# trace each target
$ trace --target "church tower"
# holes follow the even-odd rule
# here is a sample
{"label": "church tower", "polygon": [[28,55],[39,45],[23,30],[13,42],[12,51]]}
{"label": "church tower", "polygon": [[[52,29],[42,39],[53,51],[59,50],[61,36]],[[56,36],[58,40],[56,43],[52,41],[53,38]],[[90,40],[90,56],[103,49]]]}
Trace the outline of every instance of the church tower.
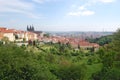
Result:
{"label": "church tower", "polygon": [[34,26],[32,24],[32,31],[34,31]]}
{"label": "church tower", "polygon": [[27,31],[29,31],[29,26],[27,24]]}
{"label": "church tower", "polygon": [[31,26],[32,25],[28,26],[27,24],[27,31],[34,31],[34,26],[33,25]]}

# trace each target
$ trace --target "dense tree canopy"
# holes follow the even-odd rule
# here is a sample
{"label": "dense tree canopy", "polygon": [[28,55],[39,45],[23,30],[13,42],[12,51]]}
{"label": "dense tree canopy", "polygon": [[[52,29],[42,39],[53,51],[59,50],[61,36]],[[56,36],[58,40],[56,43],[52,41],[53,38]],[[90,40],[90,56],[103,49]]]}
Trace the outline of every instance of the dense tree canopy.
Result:
{"label": "dense tree canopy", "polygon": [[16,46],[17,45],[3,45],[1,46],[0,47],[0,79],[3,80],[11,80],[9,79],[14,80],[56,80],[56,77],[52,74],[48,68],[47,63],[39,62],[40,61],[36,59],[38,58],[32,53],[28,52],[30,53],[24,51],[24,49]]}
{"label": "dense tree canopy", "polygon": [[[83,66],[81,65],[74,64],[69,61],[68,61],[61,56],[62,57],[58,57],[61,55],[54,53],[56,52],[49,50],[51,51],[39,52],[35,52],[34,54],[34,50],[37,48],[33,46],[29,46],[27,47],[23,46],[19,47],[14,44],[10,43],[11,44],[0,45],[0,79],[3,80],[36,80],[83,80],[84,73],[85,67],[81,67]],[[29,47],[33,47],[29,50],[27,48]],[[59,56],[55,58],[56,55],[60,55]],[[55,52],[50,54],[49,52]],[[59,61],[57,60],[62,59]],[[68,64],[69,62],[69,66]]]}
{"label": "dense tree canopy", "polygon": [[97,43],[102,46],[106,44],[109,44],[112,40],[112,35],[107,35],[109,36],[101,36],[103,37],[92,39],[94,38],[87,38],[88,41],[93,43]]}
{"label": "dense tree canopy", "polygon": [[111,43],[104,47],[104,49],[100,50],[98,51],[100,52],[98,52],[102,61],[103,66],[101,71],[98,72],[93,74],[92,78],[94,79],[92,80],[120,80],[120,30],[119,28],[117,32],[113,34],[113,39]]}

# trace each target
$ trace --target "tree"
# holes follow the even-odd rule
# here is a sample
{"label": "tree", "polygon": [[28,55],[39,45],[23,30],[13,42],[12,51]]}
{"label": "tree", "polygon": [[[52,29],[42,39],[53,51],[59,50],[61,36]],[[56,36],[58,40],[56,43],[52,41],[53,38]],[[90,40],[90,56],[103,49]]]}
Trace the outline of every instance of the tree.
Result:
{"label": "tree", "polygon": [[61,80],[83,80],[83,79],[85,75],[86,70],[85,72],[86,68],[87,67],[83,64],[84,65],[74,64],[70,64],[72,65],[67,65],[61,66],[56,70],[52,72],[57,76],[58,76],[58,79]]}
{"label": "tree", "polygon": [[26,38],[23,38],[23,42],[27,41],[26,40]]}
{"label": "tree", "polygon": [[114,36],[113,39],[113,41],[111,45],[112,46],[112,50],[113,50],[117,53],[116,56],[116,60],[120,61],[120,29],[118,29],[117,32],[115,32],[113,36]]}
{"label": "tree", "polygon": [[88,65],[92,65],[93,61],[91,58],[89,59],[88,59],[87,63]]}
{"label": "tree", "polygon": [[113,36],[111,35],[107,35],[109,36],[101,36],[103,37],[92,39],[94,38],[89,38],[85,39],[92,43],[97,43],[102,46],[106,44],[107,44],[111,43],[112,39]]}
{"label": "tree", "polygon": [[50,34],[46,33],[45,35],[44,33],[44,37],[50,37]]}
{"label": "tree", "polygon": [[105,54],[105,50],[102,48],[100,48],[99,51],[95,52],[100,55],[99,56],[102,60]]}
{"label": "tree", "polygon": [[104,48],[104,49],[99,50],[101,61],[102,59],[102,63],[103,65],[102,70],[96,73],[94,73],[92,77],[93,77],[93,80],[120,80],[120,67],[117,66],[120,65],[120,29],[118,29],[117,32],[116,31],[113,35],[113,39],[112,42],[105,47]]}
{"label": "tree", "polygon": [[102,60],[103,66],[107,68],[108,69],[109,69],[113,68],[113,65],[115,53],[112,51],[110,52],[106,52],[106,54],[104,55]]}
{"label": "tree", "polygon": [[3,80],[57,80],[56,76],[50,72],[47,62],[42,62],[42,60],[38,60],[37,56],[31,52],[26,52],[25,49],[12,44],[7,44],[0,46],[0,79]]}
{"label": "tree", "polygon": [[0,41],[0,45],[3,45],[3,43],[4,42]]}
{"label": "tree", "polygon": [[113,45],[113,49],[118,52],[120,52],[120,29],[118,29],[117,32],[114,33],[113,42],[112,41]]}

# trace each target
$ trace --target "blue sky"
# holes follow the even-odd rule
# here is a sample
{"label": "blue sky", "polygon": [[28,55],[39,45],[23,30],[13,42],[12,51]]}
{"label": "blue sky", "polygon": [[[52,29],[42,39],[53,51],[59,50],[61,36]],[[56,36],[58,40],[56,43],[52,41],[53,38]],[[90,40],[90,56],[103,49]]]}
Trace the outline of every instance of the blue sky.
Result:
{"label": "blue sky", "polygon": [[116,31],[119,27],[120,29],[120,0],[0,0],[0,26],[2,27],[13,28],[17,29],[26,30],[26,26],[28,25],[32,25],[33,24],[36,30],[49,31],[104,31]]}

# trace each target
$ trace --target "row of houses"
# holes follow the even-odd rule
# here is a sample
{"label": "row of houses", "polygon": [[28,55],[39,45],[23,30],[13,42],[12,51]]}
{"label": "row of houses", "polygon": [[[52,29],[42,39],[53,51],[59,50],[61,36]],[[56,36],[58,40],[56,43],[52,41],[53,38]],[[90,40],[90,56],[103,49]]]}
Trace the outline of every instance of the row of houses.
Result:
{"label": "row of houses", "polygon": [[78,38],[80,39],[76,38],[70,38],[59,36],[53,36],[49,37],[39,38],[40,41],[44,41],[46,43],[50,42],[54,43],[58,43],[59,42],[63,44],[65,44],[69,43],[73,48],[77,48],[80,47],[85,49],[88,48],[94,48],[98,49],[100,47],[99,44],[95,43],[91,43],[83,39]]}
{"label": "row of houses", "polygon": [[85,40],[78,38],[72,38],[68,37],[70,38],[66,37],[58,36],[52,36],[46,37],[42,36],[44,35],[43,33],[41,37],[39,34],[40,33],[41,35],[41,32],[37,33],[39,32],[36,33],[35,31],[30,32],[32,31],[25,31],[12,29],[8,29],[3,27],[0,27],[0,40],[1,40],[5,37],[6,37],[10,40],[9,41],[13,42],[14,41],[26,41],[33,40],[31,41],[36,40],[37,40],[41,41],[45,43],[52,42],[52,43],[56,43],[61,42],[59,43],[65,44],[69,43],[73,48],[77,48],[80,47],[85,49],[88,48],[93,48],[93,47],[97,49],[99,48],[99,44],[93,43],[91,43]]}
{"label": "row of houses", "polygon": [[11,29],[6,28],[4,27],[0,27],[0,40],[1,40],[5,37],[6,37],[10,40],[9,41],[13,42],[16,41],[24,41],[33,40],[37,40],[37,34],[32,32],[19,30]]}

